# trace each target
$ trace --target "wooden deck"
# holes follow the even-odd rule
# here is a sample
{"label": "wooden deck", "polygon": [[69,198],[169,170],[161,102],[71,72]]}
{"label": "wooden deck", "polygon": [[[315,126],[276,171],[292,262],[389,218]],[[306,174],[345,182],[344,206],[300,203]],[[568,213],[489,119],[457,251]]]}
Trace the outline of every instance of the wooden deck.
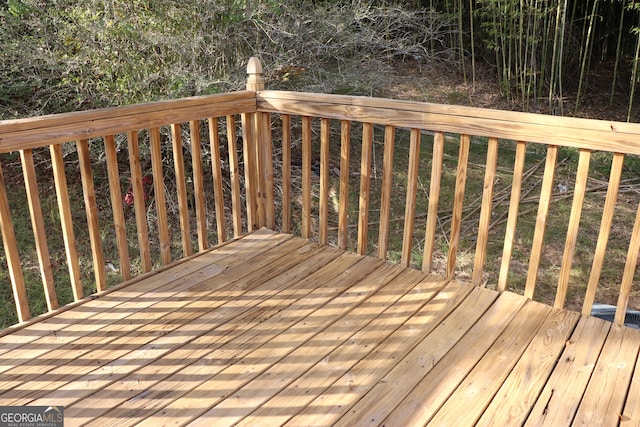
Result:
{"label": "wooden deck", "polygon": [[415,271],[263,229],[126,287],[0,337],[0,405],[65,405],[65,425],[228,425],[398,425],[571,425],[615,425],[621,421],[636,426],[640,421],[640,368],[637,364],[640,332],[567,311],[554,309],[508,292],[501,293],[441,279]]}

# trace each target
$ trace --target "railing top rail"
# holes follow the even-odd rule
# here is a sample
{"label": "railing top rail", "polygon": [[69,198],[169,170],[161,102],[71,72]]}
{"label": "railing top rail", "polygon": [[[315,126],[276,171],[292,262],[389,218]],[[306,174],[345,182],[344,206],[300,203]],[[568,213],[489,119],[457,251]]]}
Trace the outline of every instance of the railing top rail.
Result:
{"label": "railing top rail", "polygon": [[230,114],[235,114],[256,111],[255,91],[240,91],[228,93],[202,96],[102,109],[67,113],[13,120],[0,121],[0,153],[32,148],[81,139],[85,139],[157,126],[189,120],[199,119]]}
{"label": "railing top rail", "polygon": [[259,111],[306,115],[392,125],[400,127],[414,128],[501,138],[524,141],[633,154],[640,154],[640,124],[555,116],[469,107],[367,97],[276,91],[259,91],[257,105]]}

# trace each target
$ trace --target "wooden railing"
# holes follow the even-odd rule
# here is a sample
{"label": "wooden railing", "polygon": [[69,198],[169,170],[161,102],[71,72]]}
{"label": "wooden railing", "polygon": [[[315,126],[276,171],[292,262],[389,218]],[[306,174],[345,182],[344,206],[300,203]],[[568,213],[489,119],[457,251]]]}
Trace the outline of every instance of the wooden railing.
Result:
{"label": "wooden railing", "polygon": [[[554,285],[552,305],[563,308],[569,291],[581,293],[582,312],[588,314],[602,285],[603,269],[607,271],[606,287],[618,286],[616,323],[621,324],[631,295],[640,243],[640,212],[634,186],[640,151],[640,125],[351,96],[264,91],[261,64],[255,58],[249,62],[247,91],[110,109],[0,122],[0,158],[6,173],[0,184],[0,223],[4,250],[16,305],[17,320],[24,323],[34,311],[27,291],[38,278],[49,312],[61,304],[58,296],[66,286],[73,291],[65,303],[146,274],[262,225],[393,261],[481,285],[520,291],[532,299],[551,275]],[[33,243],[15,235],[13,221],[20,217],[22,199],[32,223]],[[48,244],[57,222],[65,260],[53,260]],[[43,203],[42,183],[54,182],[56,204]],[[119,260],[104,259],[104,246],[114,247]],[[35,265],[40,272],[26,280],[23,273]],[[77,194],[82,194],[85,215],[77,211]],[[96,184],[102,194],[110,193],[110,200],[96,199]],[[50,177],[37,176],[45,167],[50,161]]]}

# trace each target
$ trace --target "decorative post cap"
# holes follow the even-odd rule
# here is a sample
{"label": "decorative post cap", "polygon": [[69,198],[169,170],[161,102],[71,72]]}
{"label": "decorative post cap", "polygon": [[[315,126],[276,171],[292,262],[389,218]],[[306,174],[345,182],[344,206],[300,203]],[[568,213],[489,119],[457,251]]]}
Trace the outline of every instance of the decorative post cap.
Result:
{"label": "decorative post cap", "polygon": [[264,89],[264,81],[262,76],[263,70],[262,65],[260,61],[257,57],[251,57],[248,62],[247,67],[247,72],[248,76],[247,83],[247,90],[252,91],[258,91]]}

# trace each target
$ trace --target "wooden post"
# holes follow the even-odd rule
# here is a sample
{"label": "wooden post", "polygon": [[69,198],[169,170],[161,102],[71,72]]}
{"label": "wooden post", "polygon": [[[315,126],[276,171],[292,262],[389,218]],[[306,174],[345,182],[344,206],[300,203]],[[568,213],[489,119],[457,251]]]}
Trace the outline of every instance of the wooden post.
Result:
{"label": "wooden post", "polygon": [[[248,210],[254,212],[253,224],[249,224],[249,229],[264,227],[275,228],[273,194],[273,175],[271,141],[270,130],[271,132],[270,114],[255,112],[242,115],[243,123],[243,129],[249,130],[245,136],[245,158],[247,162],[245,172]],[[258,58],[253,57],[248,60],[247,71],[248,76],[246,90],[256,92],[264,89],[263,68]]]}

